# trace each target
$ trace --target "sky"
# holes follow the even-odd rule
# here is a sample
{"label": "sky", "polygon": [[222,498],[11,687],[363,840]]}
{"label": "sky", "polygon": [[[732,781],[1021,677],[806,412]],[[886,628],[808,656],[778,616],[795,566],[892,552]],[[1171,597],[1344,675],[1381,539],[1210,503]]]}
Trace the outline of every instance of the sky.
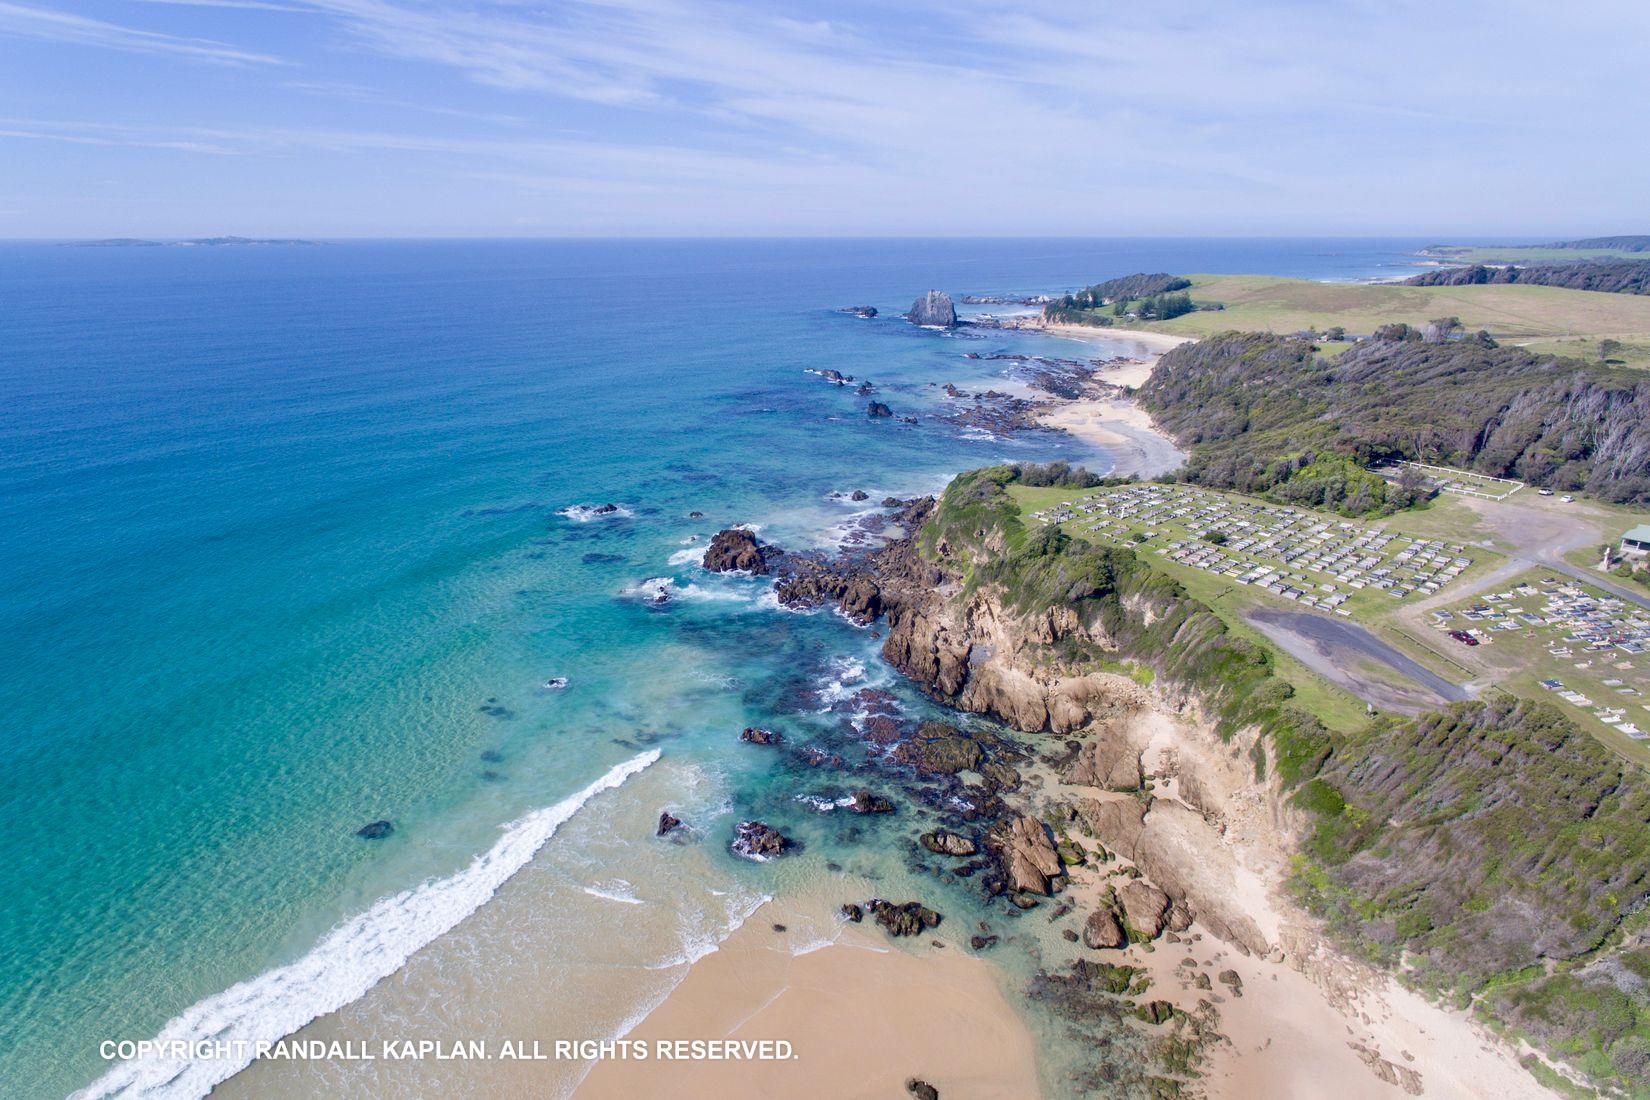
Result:
{"label": "sky", "polygon": [[377,236],[1067,235],[1102,236],[1414,235],[1481,239],[1650,232],[1650,6],[1639,0],[1184,0],[1171,4],[1031,0],[804,4],[765,0],[0,0],[0,237]]}

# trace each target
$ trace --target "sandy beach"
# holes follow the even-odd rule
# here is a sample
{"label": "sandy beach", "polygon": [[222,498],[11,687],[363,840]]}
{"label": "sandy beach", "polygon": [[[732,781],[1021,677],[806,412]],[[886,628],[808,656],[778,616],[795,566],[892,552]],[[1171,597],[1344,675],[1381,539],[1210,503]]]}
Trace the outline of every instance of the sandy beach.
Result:
{"label": "sandy beach", "polygon": [[827,1096],[844,1100],[902,1097],[910,1077],[928,1081],[945,1097],[1034,1098],[1039,1095],[1032,1035],[999,989],[988,962],[933,940],[913,950],[892,946],[880,930],[845,926],[834,943],[795,955],[794,937],[773,929],[791,919],[783,906],[771,902],[690,971],[684,981],[627,1036],[633,1040],[711,1038],[788,1040],[795,1046],[792,1061],[680,1061],[599,1061],[574,1095],[582,1100],[643,1096],[762,1100],[777,1096]]}
{"label": "sandy beach", "polygon": [[[1107,473],[1150,478],[1177,468],[1185,457],[1168,437],[1158,430],[1149,415],[1129,398],[1115,397],[1058,402],[1040,415],[1040,422],[1102,446],[1115,455],[1115,466]],[[1145,384],[1162,353],[1186,342],[1186,338],[1148,331],[1072,325],[1047,325],[1044,330],[1052,334],[1076,339],[1103,340],[1113,346],[1118,339],[1138,342],[1137,358],[1104,368],[1097,377],[1104,382],[1132,389]]]}

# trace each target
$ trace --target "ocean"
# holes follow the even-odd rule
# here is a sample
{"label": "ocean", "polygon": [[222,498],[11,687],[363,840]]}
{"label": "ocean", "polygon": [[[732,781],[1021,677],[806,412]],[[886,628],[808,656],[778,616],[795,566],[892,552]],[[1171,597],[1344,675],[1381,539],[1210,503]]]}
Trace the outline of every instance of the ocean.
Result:
{"label": "ocean", "polygon": [[[1002,436],[942,420],[941,384],[1008,387],[1007,365],[968,352],[1093,357],[1107,349],[1031,333],[917,330],[896,317],[921,292],[1018,294],[1061,290],[1133,271],[1259,272],[1339,280],[1402,275],[1419,240],[329,241],[309,247],[98,248],[0,243],[0,760],[0,1096],[202,1095],[239,1066],[231,1060],[109,1061],[99,1044],[161,1036],[275,1038],[348,1003],[436,1032],[450,1001],[428,991],[484,987],[504,959],[517,979],[552,984],[564,1026],[618,1035],[767,896],[916,873],[885,853],[915,820],[842,823],[828,779],[798,774],[736,739],[747,724],[828,740],[841,723],[831,706],[867,683],[893,687],[914,712],[925,707],[878,662],[874,638],[834,615],[782,611],[760,579],[706,575],[695,563],[711,533],[738,522],[787,547],[830,547],[881,498],[937,491],[954,471],[1004,460],[1065,459],[1105,470],[1110,457],[1058,432]],[[804,841],[800,856],[766,865],[735,859],[725,848],[732,822],[757,815]],[[863,398],[818,376],[828,368],[871,381],[896,418],[868,419]],[[666,807],[693,825],[687,844],[655,842],[651,822]],[[372,1079],[346,1067],[316,1087],[368,1096]],[[368,841],[356,830],[382,819],[394,832]],[[837,310],[866,303],[883,311],[870,321]]]}

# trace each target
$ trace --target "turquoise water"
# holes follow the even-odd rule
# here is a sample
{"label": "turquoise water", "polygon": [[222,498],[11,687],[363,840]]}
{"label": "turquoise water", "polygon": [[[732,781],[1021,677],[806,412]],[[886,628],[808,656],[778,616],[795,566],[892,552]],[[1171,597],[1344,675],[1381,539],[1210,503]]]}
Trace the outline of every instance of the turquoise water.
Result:
{"label": "turquoise water", "polygon": [[[1008,457],[1107,461],[1063,435],[995,439],[932,419],[935,383],[996,381],[998,364],[965,360],[964,351],[1094,352],[1066,341],[1000,332],[969,340],[834,312],[868,302],[893,315],[929,286],[960,293],[1052,291],[1137,270],[1262,271],[1333,279],[1395,274],[1418,241],[1038,241],[343,243],[292,249],[100,249],[0,244],[0,714],[0,1095],[61,1096],[102,1074],[99,1040],[148,1038],[192,1005],[309,953],[329,930],[426,878],[451,878],[499,839],[501,825],[559,802],[645,751],[716,766],[721,813],[775,805],[774,772],[736,753],[739,727],[797,709],[796,694],[840,674],[840,658],[867,650],[865,635],[829,615],[795,616],[764,606],[760,583],[702,576],[685,540],[747,521],[782,543],[823,545],[857,507],[830,495],[862,487],[874,498],[936,489],[951,471]],[[805,372],[830,367],[875,381],[881,398],[919,425],[868,421],[860,399]],[[679,598],[662,611],[634,597],[635,585],[668,576]],[[629,514],[582,522],[559,511],[609,500]],[[396,822],[390,839],[366,843],[353,831],[378,817]],[[727,864],[724,873],[761,885],[772,869]]]}

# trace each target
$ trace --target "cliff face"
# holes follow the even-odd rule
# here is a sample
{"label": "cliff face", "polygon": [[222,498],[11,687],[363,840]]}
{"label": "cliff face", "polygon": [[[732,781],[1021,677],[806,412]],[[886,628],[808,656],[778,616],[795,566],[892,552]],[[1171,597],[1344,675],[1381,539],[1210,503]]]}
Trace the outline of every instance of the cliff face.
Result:
{"label": "cliff face", "polygon": [[924,295],[916,299],[910,311],[904,316],[916,325],[949,328],[957,326],[958,322],[952,299],[944,291],[930,290]]}
{"label": "cliff face", "polygon": [[[1650,982],[1650,951],[1635,931],[1650,898],[1650,784],[1549,706],[1501,697],[1336,735],[1293,705],[1266,652],[1228,634],[1219,618],[1132,554],[1074,542],[1054,530],[1026,531],[1006,490],[1012,471],[988,470],[960,476],[932,508],[914,516],[921,528],[860,565],[887,622],[884,656],[938,701],[1067,741],[1057,810],[1133,864],[1183,912],[1240,949],[1314,957],[1322,954],[1253,904],[1251,863],[1269,863],[1274,883],[1287,878],[1345,948],[1435,991],[1474,995],[1498,1018],[1586,1065],[1596,1079],[1640,1087],[1650,1081]],[[1179,713],[1169,734],[1151,735],[1146,717]],[[1621,1024],[1605,1036],[1586,1020],[1602,1012]],[[1118,668],[1151,669],[1150,690]]]}

